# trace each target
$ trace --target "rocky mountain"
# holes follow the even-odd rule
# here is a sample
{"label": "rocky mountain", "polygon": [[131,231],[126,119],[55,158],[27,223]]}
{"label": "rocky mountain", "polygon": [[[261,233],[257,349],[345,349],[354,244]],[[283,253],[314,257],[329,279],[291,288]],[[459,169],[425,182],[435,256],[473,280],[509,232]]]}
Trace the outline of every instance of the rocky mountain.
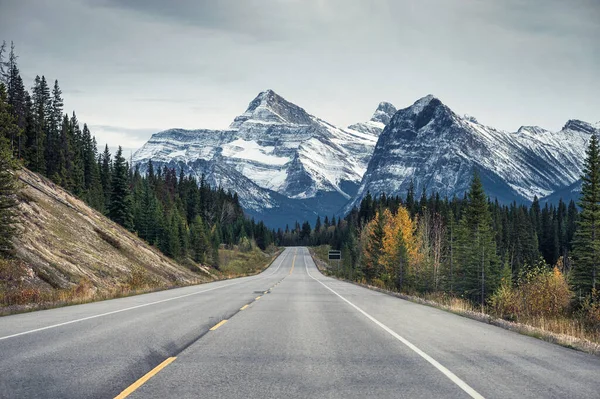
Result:
{"label": "rocky mountain", "polygon": [[227,130],[194,130],[172,129],[154,134],[148,142],[133,155],[133,163],[139,165],[141,172],[145,172],[149,159],[157,168],[166,165],[199,177],[204,176],[209,184],[237,192],[241,203],[248,214],[263,220],[270,226],[279,227],[299,221],[315,219],[317,214],[330,215],[338,211],[355,196],[366,169],[379,135],[396,110],[391,104],[381,103],[370,121],[353,125],[346,129],[340,128],[306,112],[303,108],[289,102],[270,89],[259,94],[249,105],[245,112],[234,119]]}
{"label": "rocky mountain", "polygon": [[503,202],[529,202],[535,197],[547,197],[562,190],[573,192],[581,175],[586,146],[591,136],[600,126],[577,120],[569,120],[559,132],[552,132],[536,126],[523,126],[516,132],[501,131],[481,124],[473,117],[461,117],[433,96],[429,95],[419,100],[409,107],[398,111],[391,119],[380,136],[356,197],[343,209],[347,211],[360,202],[367,192],[405,195],[412,181],[418,195],[423,190],[429,192],[438,192],[443,196],[462,196],[467,189],[475,169],[480,173],[488,195]]}
{"label": "rocky mountain", "polygon": [[392,104],[385,102],[381,102],[370,120],[366,122],[358,123],[348,126],[348,130],[357,131],[361,133],[379,136],[385,127],[389,122],[397,110]]}

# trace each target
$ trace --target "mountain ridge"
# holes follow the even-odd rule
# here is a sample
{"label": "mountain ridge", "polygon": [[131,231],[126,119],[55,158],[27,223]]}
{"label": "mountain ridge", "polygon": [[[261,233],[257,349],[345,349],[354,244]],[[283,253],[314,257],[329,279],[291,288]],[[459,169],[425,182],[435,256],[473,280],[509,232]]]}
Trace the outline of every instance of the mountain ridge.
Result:
{"label": "mountain ridge", "polygon": [[273,227],[282,227],[303,220],[314,220],[317,215],[344,215],[367,194],[405,195],[412,181],[417,191],[437,192],[446,196],[461,195],[466,191],[474,170],[479,171],[488,195],[503,202],[529,203],[535,197],[548,198],[574,184],[579,178],[588,139],[600,126],[575,119],[568,120],[560,131],[551,131],[539,126],[523,125],[514,133],[482,124],[473,116],[457,114],[437,97],[430,94],[419,99],[408,107],[398,110],[389,102],[380,102],[369,120],[340,128],[290,102],[269,88],[260,92],[248,105],[245,112],[235,117],[227,129],[219,130],[200,129],[196,130],[170,129],[154,134],[148,142],[134,154],[133,160],[144,173],[144,165],[150,160],[159,167],[168,166],[206,179],[209,184],[237,192],[243,207],[250,216],[265,220]]}
{"label": "mountain ridge", "polygon": [[[133,164],[138,165],[143,174],[149,159],[158,167],[167,166],[199,177],[204,176],[209,184],[238,192],[240,202],[249,215],[272,220],[272,225],[292,224],[296,220],[314,219],[318,215],[334,214],[348,201],[353,198],[364,173],[379,134],[384,127],[381,121],[391,117],[395,109],[390,103],[380,103],[371,118],[356,130],[338,127],[308,112],[269,89],[261,92],[249,103],[244,113],[235,117],[229,127],[223,130],[198,130],[170,129],[154,134],[147,143],[132,156]],[[313,204],[316,198],[320,198],[317,208]],[[303,202],[311,203],[309,208]]]}
{"label": "mountain ridge", "polygon": [[444,196],[462,195],[467,190],[473,171],[478,170],[481,175],[488,195],[504,202],[530,202],[535,196],[539,198],[546,197],[573,184],[580,176],[587,142],[593,133],[598,133],[596,126],[576,119],[568,120],[560,131],[553,132],[537,126],[521,126],[517,132],[502,131],[479,123],[476,118],[469,116],[460,117],[433,95],[428,95],[418,100],[412,105],[397,112],[381,134],[357,195],[342,211],[347,212],[369,192],[373,195],[384,193],[391,195],[404,195],[412,182],[417,191],[437,192]]}

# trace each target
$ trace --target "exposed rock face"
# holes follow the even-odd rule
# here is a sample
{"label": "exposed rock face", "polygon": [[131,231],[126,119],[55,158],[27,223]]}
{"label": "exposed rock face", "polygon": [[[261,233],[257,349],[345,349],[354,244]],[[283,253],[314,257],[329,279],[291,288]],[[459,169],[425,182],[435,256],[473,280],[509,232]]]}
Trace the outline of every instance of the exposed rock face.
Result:
{"label": "exposed rock face", "polygon": [[369,161],[379,134],[395,110],[389,103],[381,103],[371,121],[361,124],[366,128],[342,129],[307,113],[303,108],[289,102],[270,89],[259,94],[249,105],[246,112],[235,118],[227,130],[192,130],[172,129],[154,134],[148,142],[134,154],[133,161],[144,172],[149,159],[157,167],[168,165],[200,177],[204,175],[209,184],[237,192],[243,207],[249,214],[265,220],[270,226],[278,227],[304,220],[314,220],[317,215],[330,215],[340,210],[355,194]]}
{"label": "exposed rock face", "polygon": [[462,196],[468,188],[474,170],[480,172],[487,194],[504,202],[529,202],[536,196],[545,197],[559,190],[563,190],[576,182],[580,177],[587,144],[592,134],[597,131],[594,125],[576,120],[568,121],[562,130],[555,133],[536,126],[523,126],[516,132],[506,132],[482,125],[473,117],[460,117],[435,97],[430,95],[419,100],[409,107],[398,111],[393,117],[381,134],[356,197],[344,208],[347,212],[364,197],[368,191],[375,195],[382,193],[405,195],[412,181],[418,195],[424,189],[428,192],[438,192],[443,196]]}
{"label": "exposed rock face", "polygon": [[576,193],[588,142],[592,134],[599,131],[600,123],[594,125],[578,120],[569,120],[558,133],[535,126],[523,126],[515,132],[503,131],[481,124],[472,116],[459,116],[437,98],[431,95],[421,98],[408,108],[397,110],[391,103],[381,102],[370,120],[343,128],[339,128],[307,112],[302,108],[286,100],[271,90],[266,90],[251,101],[246,111],[235,119],[226,130],[192,130],[172,129],[155,134],[132,158],[144,173],[149,159],[158,167],[166,165],[199,177],[204,176],[209,184],[237,192],[241,203],[248,214],[263,220],[272,227],[281,227],[305,220],[313,221],[317,215],[343,214],[359,203],[369,190],[373,194],[405,195],[412,181],[417,194],[424,190],[448,196],[462,196],[469,186],[474,169],[480,173],[487,193],[502,202],[529,202],[536,196],[554,201],[562,193]]}

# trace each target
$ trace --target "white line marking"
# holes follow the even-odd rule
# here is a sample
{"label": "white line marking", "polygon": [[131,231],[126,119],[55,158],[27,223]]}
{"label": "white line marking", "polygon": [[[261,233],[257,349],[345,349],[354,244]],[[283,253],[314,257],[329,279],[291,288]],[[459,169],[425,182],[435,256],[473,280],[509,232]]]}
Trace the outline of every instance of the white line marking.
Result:
{"label": "white line marking", "polygon": [[65,322],[26,331],[2,337],[0,337],[0,341],[20,336],[42,331],[67,325],[88,320],[102,317],[127,311],[141,308],[175,300],[215,290],[240,284],[255,280],[259,278],[269,277],[279,270],[284,260],[288,256],[291,251],[287,251],[285,256],[280,256],[281,260],[278,267],[271,273],[263,276],[261,275],[253,276],[238,282],[228,284],[179,296],[138,305],[126,308],[86,317]]}
{"label": "white line marking", "polygon": [[306,254],[304,254],[305,268],[307,273],[311,278],[319,283],[358,311],[395,338],[404,344],[416,353],[435,367],[470,396],[475,399],[484,399],[484,397],[448,369],[410,342],[401,336],[354,304],[328,286],[310,274],[306,260]]}

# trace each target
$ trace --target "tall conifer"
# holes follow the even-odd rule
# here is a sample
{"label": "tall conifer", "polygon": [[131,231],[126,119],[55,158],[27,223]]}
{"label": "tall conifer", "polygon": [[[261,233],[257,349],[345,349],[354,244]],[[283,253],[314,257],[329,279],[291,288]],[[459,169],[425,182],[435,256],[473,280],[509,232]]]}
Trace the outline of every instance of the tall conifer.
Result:
{"label": "tall conifer", "polygon": [[586,152],[587,156],[584,165],[584,173],[582,177],[582,190],[579,204],[581,211],[579,217],[578,228],[575,234],[573,255],[574,259],[572,282],[576,289],[584,295],[588,294],[594,289],[599,288],[598,283],[600,268],[600,149],[597,135],[593,135]]}

